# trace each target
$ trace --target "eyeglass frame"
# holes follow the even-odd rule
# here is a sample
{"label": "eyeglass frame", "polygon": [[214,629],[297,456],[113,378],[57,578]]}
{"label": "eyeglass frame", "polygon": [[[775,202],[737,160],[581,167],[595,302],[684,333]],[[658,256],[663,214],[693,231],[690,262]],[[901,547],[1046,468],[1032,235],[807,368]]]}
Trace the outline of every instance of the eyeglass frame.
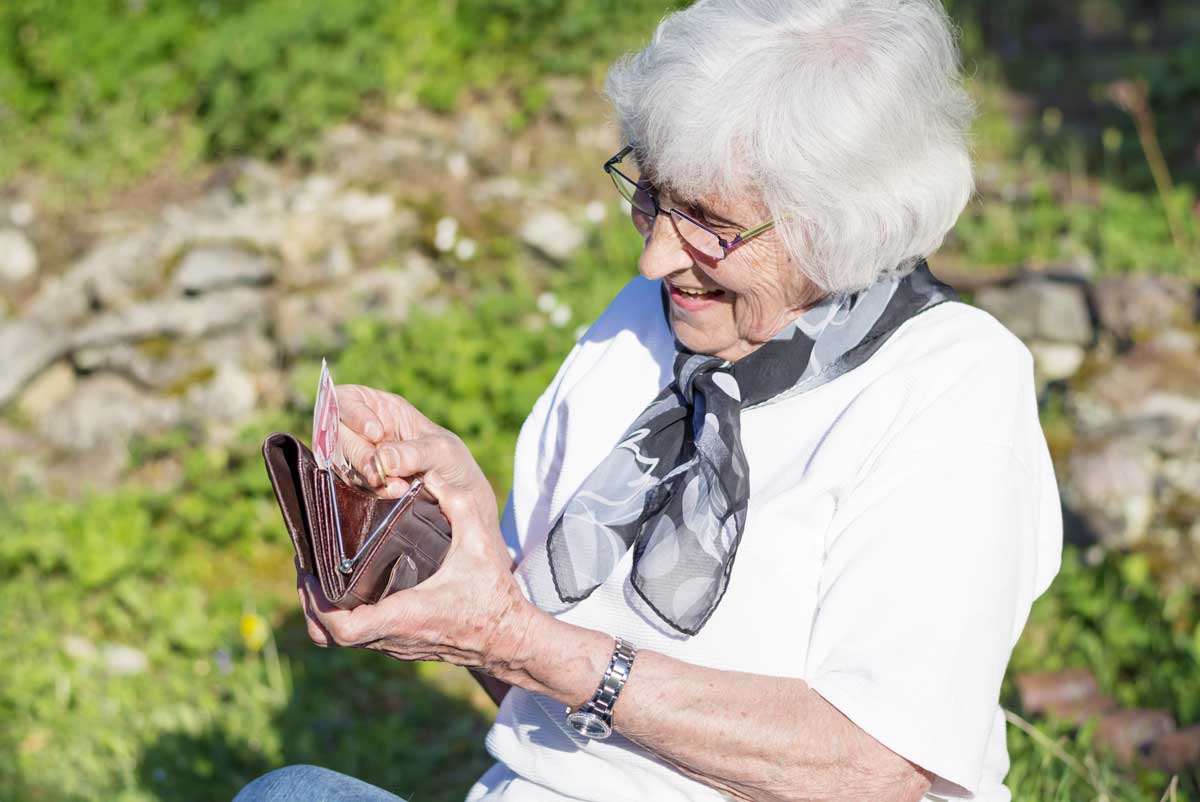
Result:
{"label": "eyeglass frame", "polygon": [[604,163],[603,168],[613,182],[619,193],[628,202],[633,205],[632,199],[625,196],[614,174],[618,175],[633,186],[644,190],[654,206],[654,217],[665,211],[670,215],[677,215],[715,237],[724,254],[719,258],[704,254],[717,261],[723,261],[735,249],[751,239],[774,227],[776,221],[772,219],[737,234],[732,240],[727,240],[707,225],[677,208],[665,209],[660,205],[656,194],[649,185],[631,178],[616,167],[635,148],[632,144],[626,146]]}

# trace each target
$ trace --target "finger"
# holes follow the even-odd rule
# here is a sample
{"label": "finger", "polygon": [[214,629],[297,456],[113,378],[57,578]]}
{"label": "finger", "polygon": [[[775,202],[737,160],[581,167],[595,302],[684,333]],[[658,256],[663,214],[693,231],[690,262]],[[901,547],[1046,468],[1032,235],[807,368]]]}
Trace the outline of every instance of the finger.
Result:
{"label": "finger", "polygon": [[305,617],[307,632],[313,643],[321,647],[331,646],[332,638],[314,612],[305,581],[306,575],[301,572],[297,577],[297,590],[302,610]]}
{"label": "finger", "polygon": [[381,462],[376,459],[376,445],[353,431],[344,430],[339,432],[338,447],[344,457],[351,467],[356,471],[368,482],[371,487],[377,487],[383,484],[385,476],[380,473]]}
{"label": "finger", "polygon": [[357,385],[336,385],[335,392],[338,402],[340,420],[343,425],[373,444],[381,442],[388,431],[376,410],[371,396],[364,387]]}
{"label": "finger", "polygon": [[384,440],[397,438],[406,439],[422,436],[440,429],[405,398],[399,395],[360,385],[345,385],[348,394],[357,398],[371,410],[383,428]]}
{"label": "finger", "polygon": [[402,478],[392,477],[388,477],[386,485],[379,493],[380,497],[392,499],[401,497],[411,486],[410,482]]}
{"label": "finger", "polygon": [[405,477],[421,474],[435,474],[444,482],[455,484],[466,476],[466,468],[471,455],[448,435],[436,434],[393,443],[386,443],[378,447],[380,460],[387,476]]}
{"label": "finger", "polygon": [[359,646],[368,641],[376,639],[374,633],[380,623],[372,605],[364,605],[351,609],[343,609],[335,605],[326,598],[316,578],[311,576],[306,579],[307,590],[316,618],[328,633],[333,643],[340,646]]}

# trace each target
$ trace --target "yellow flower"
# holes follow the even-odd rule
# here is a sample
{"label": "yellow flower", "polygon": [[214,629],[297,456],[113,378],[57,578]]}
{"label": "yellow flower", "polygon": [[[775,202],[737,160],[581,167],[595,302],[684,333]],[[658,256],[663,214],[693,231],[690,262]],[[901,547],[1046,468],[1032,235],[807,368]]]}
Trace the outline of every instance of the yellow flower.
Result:
{"label": "yellow flower", "polygon": [[260,616],[254,613],[244,613],[241,619],[240,630],[244,643],[251,651],[258,652],[263,648],[270,634],[269,624]]}
{"label": "yellow flower", "polygon": [[1063,115],[1060,109],[1056,107],[1049,107],[1044,110],[1042,117],[1042,127],[1046,134],[1053,135],[1059,131],[1063,122]]}

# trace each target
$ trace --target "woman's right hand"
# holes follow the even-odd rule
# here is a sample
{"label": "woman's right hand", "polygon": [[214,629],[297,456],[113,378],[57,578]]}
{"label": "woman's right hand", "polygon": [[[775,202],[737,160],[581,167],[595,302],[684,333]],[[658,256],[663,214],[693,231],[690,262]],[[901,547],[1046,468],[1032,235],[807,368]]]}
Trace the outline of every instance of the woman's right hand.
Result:
{"label": "woman's right hand", "polygon": [[352,468],[377,492],[384,497],[399,497],[409,488],[410,468],[417,456],[403,445],[404,441],[421,439],[423,447],[439,448],[455,458],[438,461],[438,468],[423,477],[432,490],[439,485],[461,487],[480,500],[481,506],[495,508],[495,495],[484,474],[457,435],[431,421],[407,400],[396,394],[360,385],[339,385],[335,388],[340,415],[339,447]]}

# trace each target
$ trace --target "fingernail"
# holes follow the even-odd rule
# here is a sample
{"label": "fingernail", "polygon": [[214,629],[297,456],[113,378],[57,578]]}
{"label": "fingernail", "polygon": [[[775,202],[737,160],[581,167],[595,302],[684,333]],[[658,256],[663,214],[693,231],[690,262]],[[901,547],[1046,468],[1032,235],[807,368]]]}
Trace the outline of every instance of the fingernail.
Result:
{"label": "fingernail", "polygon": [[376,421],[372,420],[367,422],[364,428],[364,434],[368,439],[376,442],[381,439],[383,434],[382,427]]}
{"label": "fingernail", "polygon": [[383,463],[389,474],[399,474],[400,470],[400,458],[397,449],[391,446],[380,449]]}

